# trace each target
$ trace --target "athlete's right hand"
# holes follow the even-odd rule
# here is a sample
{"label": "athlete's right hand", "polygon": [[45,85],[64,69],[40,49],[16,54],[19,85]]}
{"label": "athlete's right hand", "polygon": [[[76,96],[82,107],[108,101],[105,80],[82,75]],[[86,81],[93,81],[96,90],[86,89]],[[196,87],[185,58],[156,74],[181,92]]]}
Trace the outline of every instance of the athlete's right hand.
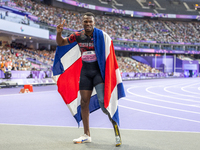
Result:
{"label": "athlete's right hand", "polygon": [[57,33],[61,33],[63,31],[63,27],[65,23],[65,18],[62,23],[61,23],[56,27]]}

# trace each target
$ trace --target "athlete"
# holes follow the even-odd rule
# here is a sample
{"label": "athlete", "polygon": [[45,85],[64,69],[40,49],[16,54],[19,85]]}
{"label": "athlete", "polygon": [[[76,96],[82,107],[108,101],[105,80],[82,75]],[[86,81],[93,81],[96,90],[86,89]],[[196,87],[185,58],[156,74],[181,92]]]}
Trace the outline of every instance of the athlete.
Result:
{"label": "athlete", "polygon": [[80,48],[81,52],[82,62],[83,66],[82,66],[80,78],[79,87],[81,98],[81,113],[84,129],[84,135],[78,138],[73,140],[74,143],[81,143],[90,142],[92,141],[90,136],[89,123],[89,105],[93,87],[95,87],[99,103],[100,106],[103,112],[108,115],[109,118],[113,125],[115,133],[116,141],[116,146],[120,146],[121,144],[121,139],[119,131],[117,124],[110,116],[110,115],[104,106],[104,82],[101,75],[96,56],[93,41],[93,34],[95,22],[93,13],[88,12],[83,15],[83,20],[82,22],[84,30],[83,30],[79,32],[75,32],[68,37],[63,38],[61,34],[63,30],[63,27],[65,23],[65,20],[60,24],[56,27],[57,31],[56,41],[59,46],[62,46],[70,44],[74,42],[77,42]]}

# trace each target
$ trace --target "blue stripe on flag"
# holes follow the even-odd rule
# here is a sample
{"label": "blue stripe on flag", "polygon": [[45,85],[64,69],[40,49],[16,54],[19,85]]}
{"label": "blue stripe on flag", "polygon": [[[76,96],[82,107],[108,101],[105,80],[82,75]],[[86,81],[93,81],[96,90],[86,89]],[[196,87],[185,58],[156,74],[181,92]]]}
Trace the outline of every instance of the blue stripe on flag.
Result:
{"label": "blue stripe on flag", "polygon": [[63,66],[61,62],[61,58],[70,50],[75,46],[77,45],[77,42],[75,42],[69,45],[63,46],[57,46],[56,52],[54,60],[53,69],[53,74],[54,76],[57,75],[61,74],[65,71]]}
{"label": "blue stripe on flag", "polygon": [[99,66],[103,80],[105,81],[105,61],[106,63],[105,56],[105,45],[103,33],[102,31],[96,28],[94,28],[93,36],[94,38],[94,43],[95,51]]}
{"label": "blue stripe on flag", "polygon": [[118,93],[118,99],[122,98],[120,97],[125,97],[125,93],[124,88],[122,83],[119,83],[117,86],[118,91],[117,89]]}
{"label": "blue stripe on flag", "polygon": [[77,108],[77,113],[78,114],[74,115],[74,117],[76,120],[78,124],[79,127],[79,123],[82,119],[81,114],[81,106],[80,104]]}
{"label": "blue stripe on flag", "polygon": [[115,113],[112,118],[118,125],[120,125],[119,122],[119,117],[118,110],[118,106],[117,109]]}
{"label": "blue stripe on flag", "polygon": [[89,107],[90,114],[91,113],[96,110],[100,108],[100,106],[98,100],[97,95],[96,93],[95,95],[91,97]]}
{"label": "blue stripe on flag", "polygon": [[[91,113],[96,110],[100,108],[97,96],[97,94],[93,96],[92,96],[90,100],[89,109],[90,113]],[[74,117],[78,123],[78,126],[81,120],[82,120],[81,113],[81,107],[80,104],[77,108],[77,113]]]}

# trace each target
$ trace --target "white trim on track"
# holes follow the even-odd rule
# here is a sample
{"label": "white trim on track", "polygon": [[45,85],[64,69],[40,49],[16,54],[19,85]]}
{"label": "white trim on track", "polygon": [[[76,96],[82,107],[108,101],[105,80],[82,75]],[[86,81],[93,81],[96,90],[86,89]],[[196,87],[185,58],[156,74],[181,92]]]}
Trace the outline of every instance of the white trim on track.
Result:
{"label": "white trim on track", "polygon": [[191,122],[200,123],[200,121],[188,119],[179,117],[172,116],[159,113],[157,113],[149,111],[138,109],[125,106],[119,105],[119,106],[124,108],[133,110],[138,111],[145,113],[156,115],[162,116],[166,117],[171,118],[182,120]]}
{"label": "white trim on track", "polygon": [[27,97],[27,94],[33,94],[38,93],[42,93],[55,92],[59,92],[56,90],[53,90],[49,91],[44,91],[36,92],[24,93],[12,94],[0,95],[0,97],[3,96],[19,96],[26,95]]}
{"label": "white trim on track", "polygon": [[[0,123],[0,127],[1,125],[12,126],[25,126],[38,127],[42,127],[57,128],[76,128],[76,129],[79,127],[73,126],[63,126],[47,125],[41,125],[25,124],[12,124],[4,123]],[[183,133],[194,133],[192,134],[196,133],[199,134],[200,132],[196,132],[192,131],[193,132],[189,131],[180,131],[164,130],[155,130],[139,129],[128,129],[120,128],[120,130],[131,130],[135,131],[148,132],[168,132]],[[113,128],[109,128],[97,127],[91,127],[89,128],[96,129],[100,129],[111,130],[109,129],[113,130]],[[78,128],[82,128],[84,127],[80,127]]]}

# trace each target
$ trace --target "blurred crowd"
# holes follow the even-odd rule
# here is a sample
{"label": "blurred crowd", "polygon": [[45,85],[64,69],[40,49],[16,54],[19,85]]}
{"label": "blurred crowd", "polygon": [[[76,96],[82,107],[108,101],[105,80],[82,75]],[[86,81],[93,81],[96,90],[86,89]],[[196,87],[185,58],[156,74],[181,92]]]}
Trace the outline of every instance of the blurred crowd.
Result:
{"label": "blurred crowd", "polygon": [[[116,39],[118,38],[127,39],[148,41],[169,42],[181,42],[196,43],[200,43],[200,23],[194,22],[184,22],[152,20],[137,19],[120,17],[108,16],[98,16],[98,14],[95,18],[95,26],[101,29],[106,32],[112,37]],[[8,47],[0,47],[0,69],[4,71],[7,70],[30,70],[40,68],[41,65],[44,64],[52,66],[55,53],[56,52],[43,50],[43,51],[31,49],[17,43],[13,43]],[[38,17],[39,22],[49,25],[57,25],[61,23],[66,18],[66,23],[65,27],[71,29],[78,30],[82,29],[82,14],[80,13],[49,6],[39,3],[34,2],[30,0],[12,0],[19,7],[24,8],[28,12]],[[119,66],[121,72],[150,73],[157,73],[160,71],[145,64],[136,61],[128,57],[117,57],[117,59]],[[180,55],[180,59],[184,58]]]}
{"label": "blurred crowd", "polygon": [[[166,21],[154,20],[134,19],[130,19],[121,17],[101,16],[95,16],[96,23],[96,27],[101,29],[108,33],[111,37],[116,38],[120,38],[138,40],[150,41],[167,42],[177,42],[196,43],[200,43],[200,33],[199,35],[200,27],[200,23],[194,22],[186,22]],[[49,6],[39,3],[34,2],[30,0],[13,0],[18,6],[23,8],[27,11],[38,17],[39,21],[46,24],[51,25],[57,25],[62,22],[63,19],[66,19],[66,23],[65,27],[71,29],[78,30],[82,29],[82,24],[81,22],[82,14],[80,13],[62,9],[51,6]]]}
{"label": "blurred crowd", "polygon": [[178,55],[177,58],[182,60],[193,61],[195,59],[190,57],[189,56],[179,55]]}
{"label": "blurred crowd", "polygon": [[54,56],[55,51],[43,50],[38,50],[30,48],[27,47],[20,43],[17,43],[13,42],[10,46],[10,47],[15,49],[15,50],[19,52],[20,51],[22,53],[28,58],[32,59],[36,61],[36,60],[39,61],[35,63],[50,65],[51,67],[53,64]]}
{"label": "blurred crowd", "polygon": [[4,71],[4,72],[13,70],[17,71],[21,71],[40,70],[50,68],[53,64],[53,63],[55,52],[43,50],[44,51],[39,50],[35,50],[27,48],[26,48],[21,44],[14,43],[9,47],[0,47],[0,70]]}
{"label": "blurred crowd", "polygon": [[[11,44],[11,47],[0,47],[0,70],[4,71],[4,72],[13,70],[16,71],[24,71],[39,70],[44,69],[45,65],[48,69],[49,66],[53,66],[53,62],[55,54],[55,52],[43,50],[44,51],[31,49],[25,47],[21,44],[13,43],[15,44]],[[136,61],[128,57],[117,57],[118,65],[119,63],[119,68],[121,72],[126,72],[145,73],[157,73],[160,71],[153,68],[149,66]]]}
{"label": "blurred crowd", "polygon": [[31,70],[31,62],[27,60],[26,59],[25,55],[24,54],[19,52],[15,52],[14,49],[8,48],[0,48],[0,70],[4,71],[4,72],[13,70],[16,71],[18,70],[23,71]]}
{"label": "blurred crowd", "polygon": [[160,71],[145,64],[139,62],[128,57],[119,57],[118,55],[117,59],[120,71],[123,72],[128,72],[143,73],[159,73]]}

